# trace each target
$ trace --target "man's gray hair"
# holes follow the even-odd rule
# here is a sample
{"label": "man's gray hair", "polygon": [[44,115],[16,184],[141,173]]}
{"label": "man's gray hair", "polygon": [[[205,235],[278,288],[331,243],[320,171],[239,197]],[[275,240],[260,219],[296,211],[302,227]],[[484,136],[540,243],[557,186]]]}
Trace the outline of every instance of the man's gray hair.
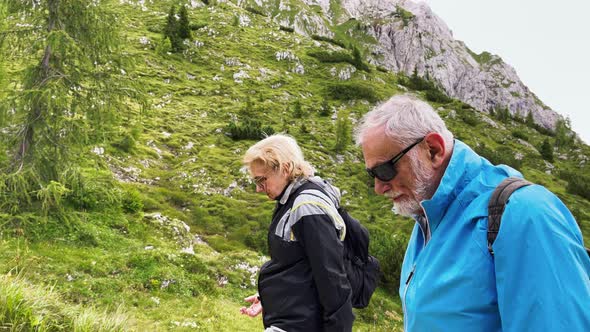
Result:
{"label": "man's gray hair", "polygon": [[444,122],[429,104],[419,99],[412,95],[406,94],[394,96],[387,101],[377,106],[372,110],[363,116],[360,122],[355,129],[355,140],[358,145],[362,145],[364,138],[366,134],[384,126],[386,136],[390,138],[395,142],[404,145],[408,145],[425,136],[430,133],[437,133],[441,135],[445,141],[445,145],[449,148],[453,146],[453,135],[447,128]]}

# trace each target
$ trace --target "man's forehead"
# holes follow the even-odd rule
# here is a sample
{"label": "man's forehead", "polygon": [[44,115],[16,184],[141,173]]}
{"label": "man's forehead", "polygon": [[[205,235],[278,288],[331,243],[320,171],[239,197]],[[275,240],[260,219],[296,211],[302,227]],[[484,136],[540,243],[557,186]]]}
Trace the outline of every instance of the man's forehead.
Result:
{"label": "man's forehead", "polygon": [[383,128],[376,128],[376,129],[367,133],[364,138],[362,146],[363,150],[371,148],[374,148],[380,150],[402,150],[403,148],[399,143],[386,134]]}
{"label": "man's forehead", "polygon": [[363,156],[367,167],[372,167],[378,164],[386,161],[392,158],[396,154],[400,152],[403,148],[398,144],[394,142],[389,138],[385,136],[380,137],[374,136],[371,138],[373,139],[365,140],[362,145]]}

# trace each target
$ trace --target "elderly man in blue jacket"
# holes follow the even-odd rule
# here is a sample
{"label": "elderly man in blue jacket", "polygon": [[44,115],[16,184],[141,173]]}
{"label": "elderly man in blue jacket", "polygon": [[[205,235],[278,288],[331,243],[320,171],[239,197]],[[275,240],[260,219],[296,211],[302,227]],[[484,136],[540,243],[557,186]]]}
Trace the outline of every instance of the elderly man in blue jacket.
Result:
{"label": "elderly man in blue jacket", "polygon": [[504,165],[495,166],[453,136],[436,112],[426,103],[408,95],[398,95],[365,115],[356,130],[356,140],[362,149],[368,173],[375,178],[375,191],[391,199],[395,213],[413,217],[416,222],[404,257],[399,292],[404,308],[404,331],[590,331],[590,260],[584,249],[581,232],[572,214],[556,196],[540,185],[526,186],[513,193],[504,211],[500,231],[493,245],[493,256],[487,248],[488,202],[496,186],[507,177],[523,177],[518,171]]}

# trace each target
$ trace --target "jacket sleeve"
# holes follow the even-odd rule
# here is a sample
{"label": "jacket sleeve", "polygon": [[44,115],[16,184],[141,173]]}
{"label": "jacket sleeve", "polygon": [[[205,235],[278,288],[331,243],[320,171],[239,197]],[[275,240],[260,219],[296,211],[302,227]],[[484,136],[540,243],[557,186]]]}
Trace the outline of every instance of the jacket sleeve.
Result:
{"label": "jacket sleeve", "polygon": [[541,186],[529,186],[514,192],[504,212],[498,236],[493,244],[498,302],[503,331],[590,331],[590,260],[584,249],[581,232],[571,213],[557,197]]}
{"label": "jacket sleeve", "polygon": [[339,238],[331,219],[325,214],[303,216],[293,227],[293,232],[303,248],[309,261],[323,311],[324,331],[351,331],[354,318],[351,302],[351,291],[344,267],[343,258],[343,245]]}

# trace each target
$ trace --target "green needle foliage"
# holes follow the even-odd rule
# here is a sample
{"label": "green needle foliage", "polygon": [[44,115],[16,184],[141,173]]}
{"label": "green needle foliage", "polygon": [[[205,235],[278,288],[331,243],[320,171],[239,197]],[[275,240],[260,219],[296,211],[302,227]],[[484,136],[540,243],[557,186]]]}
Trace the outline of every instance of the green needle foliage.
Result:
{"label": "green needle foliage", "polygon": [[542,144],[540,149],[540,153],[543,158],[544,159],[550,162],[554,162],[553,148],[550,143],[548,139],[545,139]]}
{"label": "green needle foliage", "polygon": [[179,12],[178,27],[178,34],[180,38],[185,39],[190,39],[191,37],[190,21],[189,20],[187,11],[186,6],[182,5]]}
{"label": "green needle foliage", "polygon": [[[20,202],[30,202],[34,193],[39,197],[56,197],[61,194],[47,192],[61,187],[52,181],[59,182],[67,186],[66,174],[76,167],[82,153],[79,147],[89,143],[106,141],[112,134],[112,130],[121,118],[121,110],[129,107],[128,99],[139,100],[140,94],[126,74],[125,63],[120,51],[121,41],[117,20],[106,1],[89,2],[81,0],[49,0],[32,4],[26,1],[7,0],[2,3],[8,11],[9,18],[30,17],[30,25],[10,31],[4,27],[2,33],[5,43],[2,58],[25,58],[27,66],[20,72],[21,76],[10,83],[17,88],[4,92],[7,96],[0,101],[3,120],[11,130],[1,138],[9,149],[8,157],[3,166],[5,170],[0,174],[0,189],[11,191],[10,201],[4,193],[0,196],[0,205],[15,210]],[[56,199],[43,199],[44,208],[48,202],[59,203]]]}

